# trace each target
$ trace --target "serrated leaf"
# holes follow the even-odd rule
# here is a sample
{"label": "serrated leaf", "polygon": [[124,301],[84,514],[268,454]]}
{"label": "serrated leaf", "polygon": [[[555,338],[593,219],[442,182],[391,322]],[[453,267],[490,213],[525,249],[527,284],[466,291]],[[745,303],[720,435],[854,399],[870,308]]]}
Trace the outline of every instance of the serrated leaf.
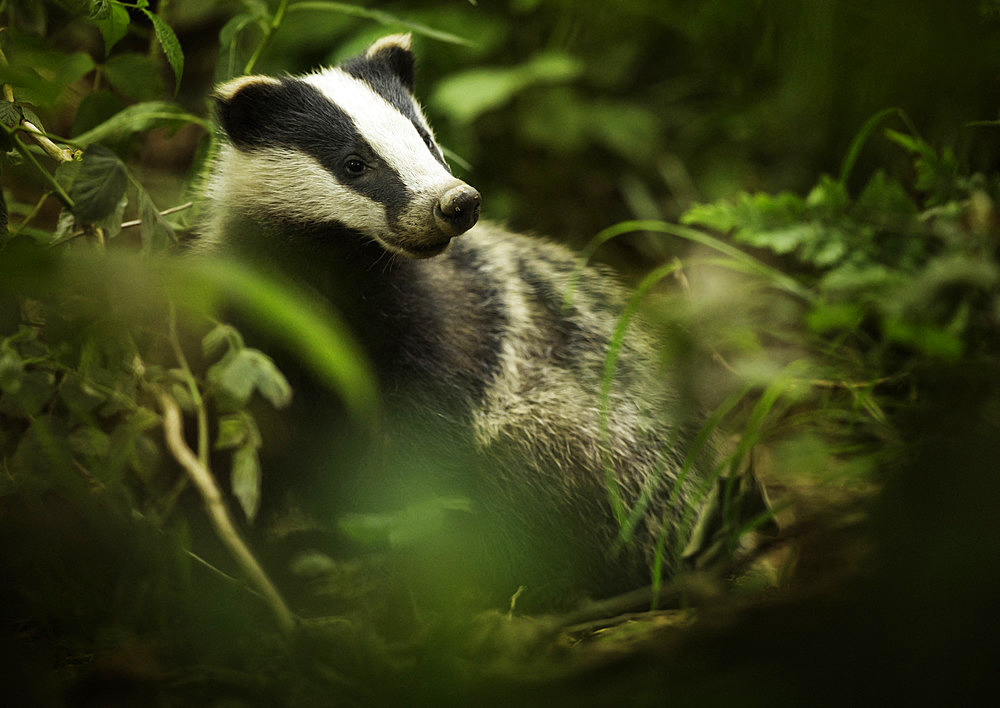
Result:
{"label": "serrated leaf", "polygon": [[141,132],[170,123],[183,122],[193,122],[205,125],[205,120],[186,112],[175,104],[162,101],[155,101],[135,104],[124,109],[94,128],[73,138],[74,142],[85,145],[109,139],[119,139],[137,132]]}
{"label": "serrated leaf", "polygon": [[147,254],[160,252],[166,249],[176,238],[173,230],[160,214],[154,203],[145,190],[139,187],[138,192],[139,206],[141,223],[140,228],[143,252]]}
{"label": "serrated leaf", "polygon": [[107,60],[103,66],[103,73],[109,84],[118,92],[130,98],[140,101],[150,101],[162,97],[164,87],[157,68],[148,55],[136,53],[120,53]]}
{"label": "serrated leaf", "polygon": [[260,505],[261,489],[261,472],[257,450],[253,446],[247,445],[237,449],[233,456],[231,476],[231,486],[233,494],[237,499],[248,520],[252,521],[255,517]]}
{"label": "serrated leaf", "polygon": [[735,228],[739,223],[735,207],[730,202],[714,202],[716,203],[695,204],[682,215],[680,220],[683,224],[700,226],[714,230],[724,234]]}
{"label": "serrated leaf", "polygon": [[171,27],[163,18],[143,8],[143,12],[153,24],[155,34],[175,75],[175,96],[179,89],[184,63],[184,57],[180,43]]}
{"label": "serrated leaf", "polygon": [[92,13],[91,19],[95,22],[104,40],[105,56],[109,55],[113,46],[126,35],[130,19],[127,9],[116,3],[103,2],[101,10],[96,15]]}
{"label": "serrated leaf", "polygon": [[124,212],[128,202],[127,191],[121,198],[115,208],[103,219],[97,224],[104,230],[105,238],[112,239],[118,236],[122,229],[122,223]]}
{"label": "serrated leaf", "polygon": [[76,219],[73,213],[67,209],[63,209],[60,213],[57,222],[57,226],[52,238],[53,243],[62,241],[68,238],[71,234],[76,224]]}
{"label": "serrated leaf", "polygon": [[6,100],[0,100],[0,122],[10,128],[18,126],[22,117],[20,105]]}
{"label": "serrated leaf", "polygon": [[283,407],[290,402],[292,393],[289,384],[270,358],[258,350],[246,348],[237,350],[231,350],[223,359],[208,370],[207,380],[218,387],[220,404],[225,409],[232,410],[244,408],[255,389],[276,407]]}
{"label": "serrated leaf", "polygon": [[128,176],[124,165],[114,152],[102,145],[92,145],[85,151],[79,172],[74,180],[70,190],[70,196],[75,203],[74,213],[81,222],[88,223],[96,223],[112,213],[125,193],[128,183]]}

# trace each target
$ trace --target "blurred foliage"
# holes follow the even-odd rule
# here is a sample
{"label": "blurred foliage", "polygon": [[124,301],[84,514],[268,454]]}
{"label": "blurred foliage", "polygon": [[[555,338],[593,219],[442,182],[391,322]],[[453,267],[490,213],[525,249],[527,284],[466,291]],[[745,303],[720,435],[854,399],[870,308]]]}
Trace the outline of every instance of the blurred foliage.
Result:
{"label": "blurred foliage", "polygon": [[[997,357],[1000,310],[998,140],[1000,6],[995,2],[640,0],[621,2],[542,0],[341,3],[274,0],[3,0],[0,69],[0,231],[0,668],[7,702],[17,705],[112,704],[284,705],[446,703],[606,705],[610,702],[761,705],[956,701],[978,689],[995,663],[992,603],[1000,584],[995,550],[1000,393]],[[295,395],[269,353],[249,345],[233,322],[253,322],[332,389],[360,422],[377,416],[374,381],[335,312],[286,282],[225,262],[194,263],[166,255],[193,232],[197,183],[215,147],[206,99],[214,82],[246,72],[299,72],[352,55],[380,35],[413,31],[420,95],[456,170],[484,193],[486,216],[588,248],[583,254],[648,272],[623,317],[608,356],[609,377],[631,317],[640,309],[664,333],[664,355],[678,391],[715,409],[708,422],[738,431],[727,465],[753,464],[784,505],[775,512],[786,536],[776,561],[738,576],[719,603],[716,585],[681,587],[683,602],[705,606],[703,621],[659,624],[665,614],[648,614],[645,639],[570,618],[418,615],[378,562],[334,565],[321,553],[300,559],[299,574],[326,583],[325,594],[358,612],[304,623],[293,638],[282,637],[223,551],[210,546],[205,514],[183,506],[187,481],[164,441],[164,397],[184,409],[192,455],[218,470],[247,520],[261,504],[262,455],[280,432],[272,413]],[[342,530],[361,544],[404,547],[465,500],[441,499],[394,514],[345,516]],[[757,517],[702,541],[733,546],[766,519]]]}

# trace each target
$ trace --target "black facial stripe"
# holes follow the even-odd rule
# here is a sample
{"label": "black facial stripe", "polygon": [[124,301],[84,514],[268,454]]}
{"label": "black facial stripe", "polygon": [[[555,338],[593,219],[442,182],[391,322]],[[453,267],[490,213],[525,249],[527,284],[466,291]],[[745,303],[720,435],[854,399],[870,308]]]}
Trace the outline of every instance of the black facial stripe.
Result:
{"label": "black facial stripe", "polygon": [[[363,81],[412,123],[420,136],[426,142],[431,136],[417,109],[415,99],[386,61],[359,56],[348,60],[341,65],[342,69],[353,77]],[[436,146],[430,151],[434,158],[450,172],[450,168],[444,160],[440,150],[432,139],[431,141]]]}
{"label": "black facial stripe", "polygon": [[[278,83],[262,82],[248,85],[239,90],[231,100],[219,104],[218,111],[220,123],[235,146],[244,151],[273,146],[294,148],[313,157],[343,185],[385,206],[389,225],[394,225],[413,197],[401,178],[376,152],[362,135],[349,115],[328,99],[315,87],[298,79],[284,78]],[[344,160],[354,154],[376,169],[357,179],[348,179],[343,170]]]}

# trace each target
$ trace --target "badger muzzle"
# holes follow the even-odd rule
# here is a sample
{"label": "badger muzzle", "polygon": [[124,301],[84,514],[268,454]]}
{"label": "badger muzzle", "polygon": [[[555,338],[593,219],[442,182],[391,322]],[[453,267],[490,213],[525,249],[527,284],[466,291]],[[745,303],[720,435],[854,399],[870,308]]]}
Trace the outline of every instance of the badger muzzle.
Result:
{"label": "badger muzzle", "polygon": [[481,203],[481,195],[477,190],[466,184],[462,183],[451,188],[440,197],[433,210],[435,223],[442,233],[450,237],[455,237],[467,231],[475,225],[479,218]]}

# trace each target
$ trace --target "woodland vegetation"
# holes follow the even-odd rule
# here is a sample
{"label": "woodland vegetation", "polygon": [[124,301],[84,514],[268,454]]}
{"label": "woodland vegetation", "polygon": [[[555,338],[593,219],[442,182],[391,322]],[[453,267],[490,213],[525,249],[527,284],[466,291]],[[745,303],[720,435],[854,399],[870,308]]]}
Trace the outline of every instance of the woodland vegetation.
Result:
{"label": "woodland vegetation", "polygon": [[[726,0],[329,2],[300,0],[0,0],[0,605],[0,703],[7,705],[773,705],[957,704],[977,696],[996,672],[1000,575],[1000,215],[1000,4],[993,0],[943,2]],[[663,359],[733,442],[728,466],[751,465],[770,496],[771,511],[747,524],[729,524],[711,539],[727,562],[654,583],[644,594],[537,617],[504,606],[485,612],[423,610],[387,586],[379,562],[339,565],[317,556],[299,568],[329,604],[306,608],[275,590],[219,516],[225,506],[238,532],[254,519],[270,472],[263,461],[295,394],[268,346],[245,337],[238,322],[252,321],[336,394],[353,426],[377,416],[377,384],[335,312],[293,283],[231,263],[194,264],[175,255],[197,233],[199,181],[216,146],[208,98],[215,82],[246,73],[297,73],[353,55],[382,34],[412,31],[419,64],[417,92],[457,174],[483,192],[485,218],[552,237],[620,270],[636,289],[623,321],[640,310],[662,335]],[[404,544],[440,511],[424,508],[345,521],[360,543]],[[781,528],[750,553],[731,558],[744,535],[771,520]]]}

